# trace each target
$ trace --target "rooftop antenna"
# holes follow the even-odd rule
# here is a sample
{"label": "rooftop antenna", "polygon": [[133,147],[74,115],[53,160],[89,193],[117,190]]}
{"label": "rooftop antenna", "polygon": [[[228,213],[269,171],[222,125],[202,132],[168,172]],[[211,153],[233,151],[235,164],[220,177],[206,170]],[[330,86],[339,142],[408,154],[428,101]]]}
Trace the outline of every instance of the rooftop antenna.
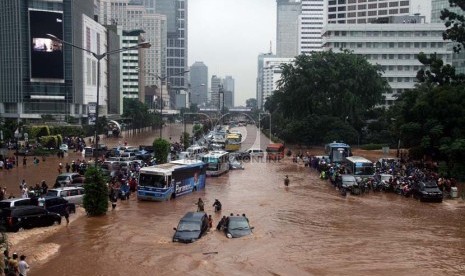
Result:
{"label": "rooftop antenna", "polygon": [[272,54],[272,41],[270,41],[270,48],[269,53]]}

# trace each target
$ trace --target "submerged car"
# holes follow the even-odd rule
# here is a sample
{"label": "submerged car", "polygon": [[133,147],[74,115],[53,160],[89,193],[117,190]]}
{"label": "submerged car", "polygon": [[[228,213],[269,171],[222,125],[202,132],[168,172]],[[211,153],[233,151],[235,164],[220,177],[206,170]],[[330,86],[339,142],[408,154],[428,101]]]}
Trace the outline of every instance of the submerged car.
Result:
{"label": "submerged car", "polygon": [[225,224],[224,231],[225,233],[228,238],[236,238],[246,236],[252,234],[253,227],[250,227],[247,217],[243,216],[229,216],[226,221],[226,226]]}
{"label": "submerged car", "polygon": [[352,175],[346,174],[344,174],[341,176],[342,182],[341,184],[342,188],[349,189],[349,190],[353,188],[354,187],[358,186],[358,184],[356,178]]}
{"label": "submerged car", "polygon": [[206,212],[187,212],[184,216],[180,221],[177,228],[172,228],[176,231],[173,237],[173,242],[191,243],[199,239],[207,232],[208,228],[208,218]]}
{"label": "submerged car", "polygon": [[439,189],[437,184],[434,182],[417,182],[413,184],[412,189],[412,193],[414,198],[418,198],[421,201],[433,201],[442,202],[443,198],[443,194],[441,190]]}

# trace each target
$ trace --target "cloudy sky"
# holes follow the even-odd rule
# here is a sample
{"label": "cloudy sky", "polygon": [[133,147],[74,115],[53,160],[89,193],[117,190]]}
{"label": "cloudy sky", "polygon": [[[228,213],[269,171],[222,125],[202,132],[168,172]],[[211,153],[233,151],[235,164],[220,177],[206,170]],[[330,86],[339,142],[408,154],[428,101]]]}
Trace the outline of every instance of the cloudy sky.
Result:
{"label": "cloudy sky", "polygon": [[245,99],[256,97],[257,57],[260,53],[269,52],[271,40],[274,53],[275,52],[276,22],[276,0],[189,0],[188,24],[189,54],[189,67],[196,61],[202,61],[208,66],[209,82],[212,75],[223,77],[230,74],[235,80],[235,105],[245,105]]}

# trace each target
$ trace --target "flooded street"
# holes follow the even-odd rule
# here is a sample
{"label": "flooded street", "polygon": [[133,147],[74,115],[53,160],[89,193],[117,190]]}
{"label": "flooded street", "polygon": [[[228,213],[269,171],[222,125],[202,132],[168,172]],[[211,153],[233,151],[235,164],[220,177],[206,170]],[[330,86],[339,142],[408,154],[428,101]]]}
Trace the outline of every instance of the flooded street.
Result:
{"label": "flooded street", "polygon": [[[456,275],[465,273],[465,251],[464,212],[465,204],[460,200],[447,200],[439,204],[425,203],[393,194],[381,193],[342,197],[328,181],[320,180],[316,172],[303,166],[292,163],[288,158],[279,163],[253,162],[245,164],[245,170],[232,171],[220,177],[207,179],[206,189],[166,202],[139,202],[133,197],[128,201],[119,201],[116,210],[108,212],[107,216],[92,218],[82,217],[40,242],[58,244],[59,252],[44,262],[30,262],[32,275],[181,275],[187,273],[191,275]],[[195,243],[189,244],[172,243],[173,229],[185,212],[197,210],[195,204],[199,197],[205,201],[206,212],[214,217],[214,228],[222,215],[245,213],[255,229],[252,236],[229,240],[222,232],[212,231]],[[129,145],[150,144],[159,133],[155,130],[150,136],[146,133],[127,138]],[[248,126],[244,147],[257,146],[253,126]],[[36,244],[21,244],[16,248],[27,255],[34,250]],[[214,214],[212,205],[215,199],[219,199],[223,205],[222,214]],[[33,168],[31,163],[31,170],[37,170],[37,175],[56,176],[55,165],[51,166],[53,171],[40,173],[38,168]],[[18,182],[6,184],[17,191],[20,178],[26,174],[17,172]],[[165,132],[179,139],[180,131],[173,127]],[[14,177],[3,172],[0,179],[11,181]],[[285,188],[282,179],[289,174],[290,186]],[[117,139],[107,139],[106,144],[117,143]],[[58,162],[54,157],[45,162],[50,164]],[[267,139],[263,135],[261,145]]]}

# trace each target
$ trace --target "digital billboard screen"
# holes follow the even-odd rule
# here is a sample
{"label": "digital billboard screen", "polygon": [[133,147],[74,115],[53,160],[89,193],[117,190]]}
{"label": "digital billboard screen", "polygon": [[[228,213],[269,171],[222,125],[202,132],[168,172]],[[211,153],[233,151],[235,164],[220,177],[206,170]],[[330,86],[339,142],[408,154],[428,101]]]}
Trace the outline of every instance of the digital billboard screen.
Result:
{"label": "digital billboard screen", "polygon": [[47,36],[47,34],[51,34],[62,40],[63,36],[63,13],[61,12],[37,10],[29,9],[29,16],[30,40],[31,43],[30,54],[30,59],[31,81],[39,81],[64,82],[64,62],[63,47],[62,43]]}

